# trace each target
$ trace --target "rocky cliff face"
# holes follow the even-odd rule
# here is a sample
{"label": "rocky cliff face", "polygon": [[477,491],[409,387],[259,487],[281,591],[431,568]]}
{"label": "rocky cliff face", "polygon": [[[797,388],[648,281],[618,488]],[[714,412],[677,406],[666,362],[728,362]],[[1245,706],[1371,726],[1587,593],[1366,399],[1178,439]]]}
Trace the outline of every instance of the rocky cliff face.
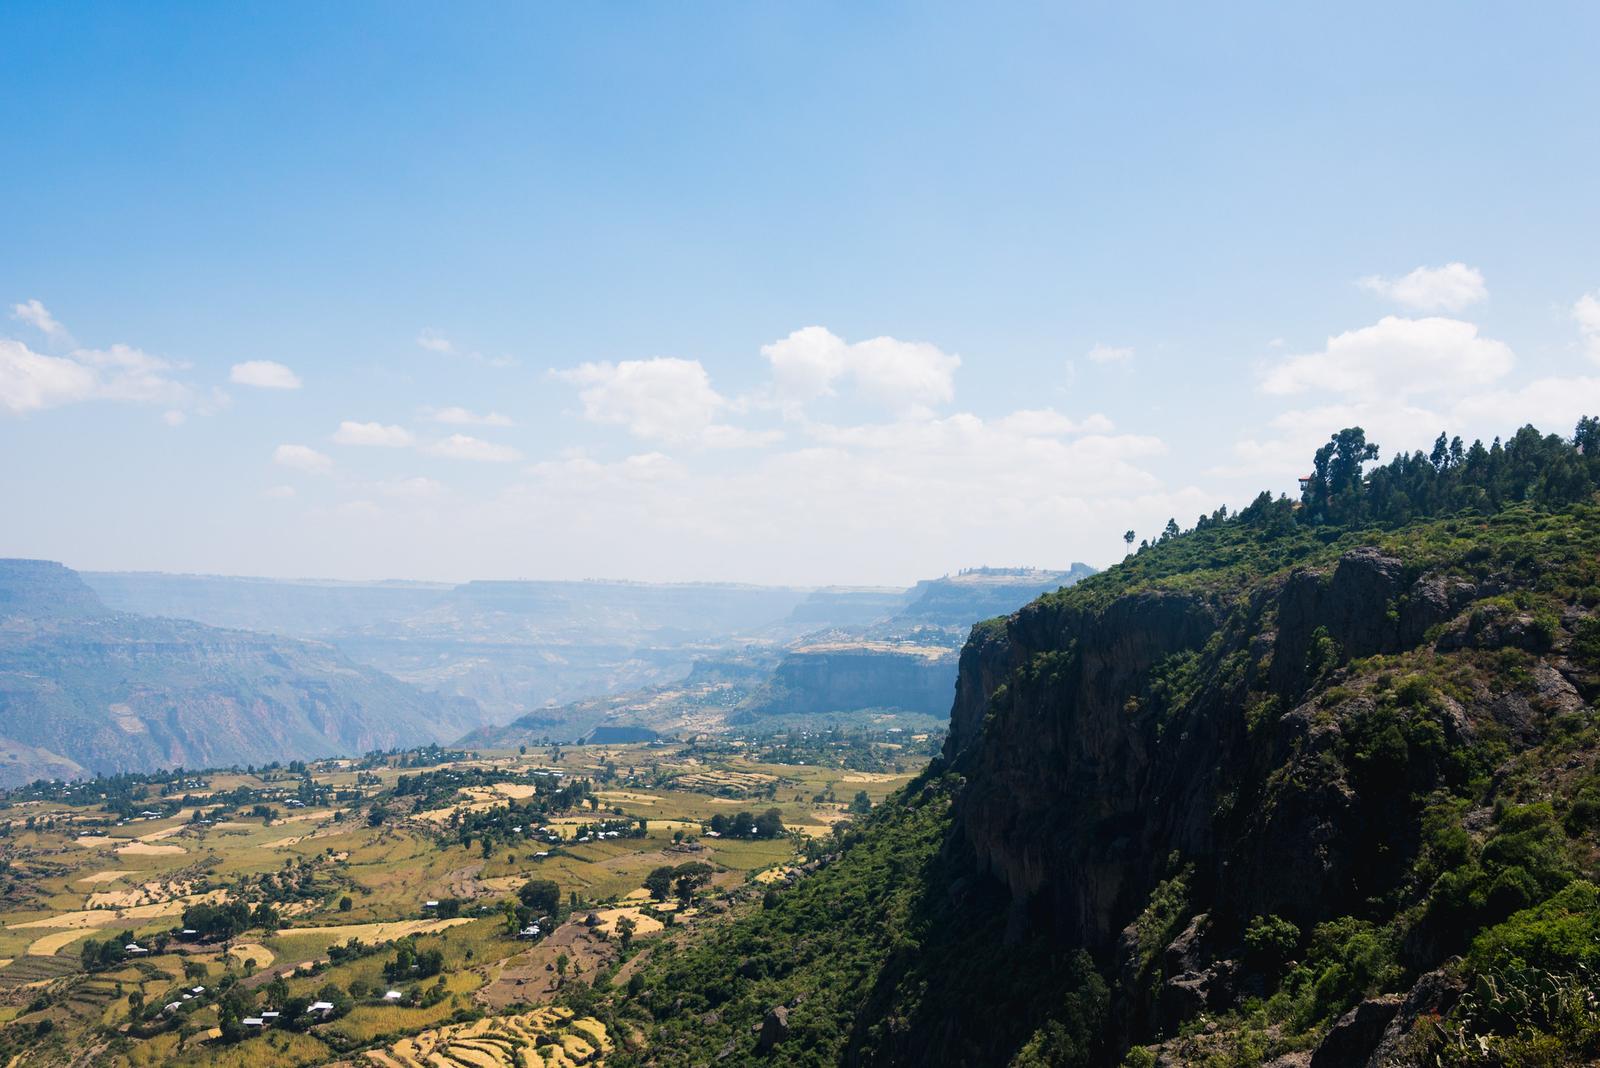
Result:
{"label": "rocky cliff face", "polygon": [[[1130,590],[1114,597],[1046,597],[1008,618],[976,627],[962,654],[944,761],[965,778],[947,853],[1003,887],[1011,911],[1007,937],[1086,947],[1115,979],[1114,1016],[1122,1039],[1147,1041],[1200,1012],[1227,1008],[1245,990],[1261,994],[1268,977],[1251,973],[1240,938],[1253,919],[1276,915],[1306,931],[1335,917],[1388,915],[1408,893],[1415,900],[1424,797],[1472,793],[1466,778],[1492,771],[1485,744],[1529,746],[1542,737],[1551,718],[1583,710],[1586,672],[1566,655],[1588,610],[1569,603],[1559,617],[1546,604],[1520,609],[1511,593],[1538,580],[1466,554],[1450,560],[1365,545],[1310,567],[1229,582]],[[1464,943],[1412,916],[1394,929],[1405,931],[1399,968],[1426,971]],[[1152,916],[1158,895],[1181,890],[1181,916]],[[1166,950],[1151,952],[1152,928],[1164,942],[1185,930]],[[1363,1056],[1317,1062],[1366,1064]]]}
{"label": "rocky cliff face", "polygon": [[958,663],[954,652],[937,648],[899,647],[883,643],[835,643],[792,650],[779,662],[771,682],[752,705],[758,714],[817,713],[882,708],[941,715],[949,706]]}

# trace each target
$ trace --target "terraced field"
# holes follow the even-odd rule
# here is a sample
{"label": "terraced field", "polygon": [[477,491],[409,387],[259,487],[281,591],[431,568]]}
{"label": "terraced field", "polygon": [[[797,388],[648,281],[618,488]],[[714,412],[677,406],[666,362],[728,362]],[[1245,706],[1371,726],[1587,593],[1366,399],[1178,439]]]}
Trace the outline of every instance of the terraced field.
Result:
{"label": "terraced field", "polygon": [[524,1014],[491,1018],[425,1031],[364,1055],[370,1064],[386,1068],[575,1068],[589,1064],[601,1068],[612,1044],[604,1025],[591,1017],[578,1018],[565,1007],[544,1007]]}

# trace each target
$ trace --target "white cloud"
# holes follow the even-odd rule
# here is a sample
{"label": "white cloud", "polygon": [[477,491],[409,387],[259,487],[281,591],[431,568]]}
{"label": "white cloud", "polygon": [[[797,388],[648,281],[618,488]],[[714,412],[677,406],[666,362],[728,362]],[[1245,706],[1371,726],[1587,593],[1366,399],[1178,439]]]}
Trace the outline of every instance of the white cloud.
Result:
{"label": "white cloud", "polygon": [[463,434],[455,434],[424,448],[428,454],[444,458],[482,462],[511,462],[521,458],[521,453],[512,447],[489,442]]}
{"label": "white cloud", "polygon": [[1262,392],[1286,396],[1314,391],[1371,398],[1468,391],[1494,382],[1510,371],[1516,361],[1511,349],[1502,342],[1482,337],[1473,323],[1438,317],[1412,319],[1390,316],[1376,324],[1331,337],[1321,352],[1290,357],[1270,367],[1261,382]]}
{"label": "white cloud", "polygon": [[310,473],[326,473],[333,468],[333,461],[327,456],[305,445],[293,444],[281,444],[274,450],[274,461],[279,465]]}
{"label": "white cloud", "polygon": [[470,425],[500,427],[509,427],[515,425],[512,419],[502,414],[494,412],[479,414],[458,405],[429,411],[426,418],[439,423],[457,425]]}
{"label": "white cloud", "polygon": [[173,427],[180,426],[186,421],[187,417],[186,413],[179,409],[170,409],[163,413],[162,418],[166,425]]}
{"label": "white cloud", "polygon": [[1585,294],[1576,301],[1572,310],[1573,317],[1577,322],[1586,355],[1592,360],[1600,363],[1600,289],[1592,293]]}
{"label": "white cloud", "polygon": [[1488,293],[1482,272],[1461,262],[1453,262],[1438,268],[1420,267],[1399,278],[1387,278],[1375,275],[1360,278],[1356,284],[1363,289],[1387,298],[1405,307],[1420,311],[1440,311],[1459,312],[1472,304],[1486,299]]}
{"label": "white cloud", "polygon": [[296,496],[296,490],[294,486],[284,484],[271,487],[263,491],[263,496],[273,499],[289,499]]}
{"label": "white cloud", "polygon": [[623,425],[636,437],[679,442],[692,441],[705,434],[715,414],[729,403],[712,388],[707,373],[699,361],[659,356],[653,359],[612,362],[589,362],[570,369],[551,372],[556,378],[579,386],[585,417],[595,423]]}
{"label": "white cloud", "polygon": [[64,357],[42,355],[15,340],[0,339],[0,407],[17,414],[95,399],[162,404],[169,407],[182,407],[193,402],[192,390],[167,374],[180,366],[125,345],[114,345],[107,349],[78,349]]}
{"label": "white cloud", "polygon": [[947,354],[930,343],[901,341],[888,335],[850,344],[820,325],[796,330],[785,338],[763,346],[760,351],[772,367],[774,391],[780,402],[792,407],[835,392],[835,383],[848,378],[861,396],[899,411],[918,411],[954,399],[953,375],[961,362],[958,356]]}
{"label": "white cloud", "polygon": [[234,364],[230,371],[230,381],[236,384],[267,389],[293,390],[301,388],[302,382],[298,375],[285,365],[273,361],[255,360]]}
{"label": "white cloud", "polygon": [[31,299],[25,302],[13,305],[12,317],[33,326],[51,339],[65,338],[67,334],[65,328],[46,308],[38,299]]}
{"label": "white cloud", "polygon": [[20,342],[0,338],[0,405],[12,413],[19,414],[88,399],[95,395],[98,384],[94,371],[70,359],[49,356],[36,353]]}
{"label": "white cloud", "polygon": [[1103,364],[1128,362],[1132,359],[1136,351],[1131,347],[1110,346],[1102,344],[1096,344],[1085,355],[1090,361]]}
{"label": "white cloud", "polygon": [[347,445],[383,447],[405,447],[413,444],[414,439],[411,433],[401,426],[367,422],[342,421],[331,439],[337,443]]}

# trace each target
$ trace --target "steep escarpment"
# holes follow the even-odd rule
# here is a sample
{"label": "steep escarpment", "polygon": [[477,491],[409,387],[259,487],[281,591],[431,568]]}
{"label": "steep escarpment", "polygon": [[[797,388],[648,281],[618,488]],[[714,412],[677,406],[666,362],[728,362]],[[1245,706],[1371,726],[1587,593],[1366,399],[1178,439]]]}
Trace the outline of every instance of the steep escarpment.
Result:
{"label": "steep escarpment", "polygon": [[[1579,797],[1595,783],[1592,643],[1600,512],[1585,504],[1554,515],[1524,509],[1322,540],[1287,527],[1278,535],[1211,533],[1167,554],[1205,552],[1211,567],[1178,566],[1147,581],[1089,582],[975,631],[964,657],[945,760],[964,780],[947,849],[980,878],[1004,887],[1010,941],[1040,940],[1090,951],[1112,984],[1111,1021],[1120,1045],[1169,1039],[1202,1015],[1240,1011],[1250,998],[1280,997],[1281,1014],[1251,1040],[1287,1051],[1364,996],[1393,995],[1380,1012],[1472,947],[1473,939],[1592,869],[1594,842]],[[1367,974],[1353,975],[1341,958],[1352,951],[1340,931],[1375,949]],[[1532,858],[1506,844],[1531,827],[1542,833]],[[1365,1064],[1384,1029],[1381,1025],[1352,1062]],[[1263,958],[1263,932],[1276,932],[1275,959]],[[1290,544],[1294,564],[1272,566]]]}

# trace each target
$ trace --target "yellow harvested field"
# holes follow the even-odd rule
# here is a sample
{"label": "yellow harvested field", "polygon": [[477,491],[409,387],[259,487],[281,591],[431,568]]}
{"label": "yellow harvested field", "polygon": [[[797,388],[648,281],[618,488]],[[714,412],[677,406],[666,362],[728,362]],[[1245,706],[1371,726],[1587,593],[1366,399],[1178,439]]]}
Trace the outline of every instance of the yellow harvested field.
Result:
{"label": "yellow harvested field", "polygon": [[109,870],[96,873],[80,878],[74,881],[81,884],[96,884],[113,881],[122,877],[137,874],[134,870]]}
{"label": "yellow harvested field", "polygon": [[448,919],[427,920],[423,919],[311,927],[280,928],[278,935],[283,936],[313,934],[329,936],[334,942],[343,942],[351,938],[358,938],[368,943],[392,940],[411,935],[432,933],[472,921],[468,916]]}
{"label": "yellow harvested field", "polygon": [[116,839],[106,836],[82,835],[73,840],[76,845],[87,848],[98,848],[112,845],[126,841],[123,839]]}
{"label": "yellow harvested field", "polygon": [[88,932],[84,929],[58,931],[36,940],[27,947],[26,954],[30,956],[53,956],[66,946],[85,936]]}
{"label": "yellow harvested field", "polygon": [[51,916],[9,925],[13,929],[81,929],[107,927],[133,920],[148,920],[179,914],[189,905],[202,902],[213,903],[223,900],[226,896],[225,891],[217,890],[205,894],[191,895],[166,901],[123,908],[92,909],[64,912]]}
{"label": "yellow harvested field", "polygon": [[259,944],[253,943],[238,943],[229,947],[227,955],[237,959],[240,963],[248,959],[254,959],[257,968],[263,968],[271,965],[275,958],[271,950]]}
{"label": "yellow harvested field", "polygon": [[185,829],[185,825],[181,824],[145,834],[138,837],[138,840],[144,842],[151,842],[156,841],[176,835]]}
{"label": "yellow harvested field", "polygon": [[480,1068],[567,1068],[574,1065],[590,1065],[602,1068],[612,1043],[602,1022],[589,1017],[574,1019],[570,1009],[548,1006],[521,1015],[486,1018],[425,1031],[399,1040],[382,1049],[365,1051],[366,1062],[379,1068],[437,1068],[441,1066]]}
{"label": "yellow harvested field", "polygon": [[797,869],[790,867],[782,867],[768,869],[758,873],[753,877],[756,882],[767,884],[781,881]]}
{"label": "yellow harvested field", "polygon": [[182,846],[153,844],[142,841],[134,841],[117,848],[116,853],[127,855],[166,855],[183,854],[188,851]]}
{"label": "yellow harvested field", "polygon": [[124,890],[96,891],[89,894],[85,903],[87,908],[127,908],[166,901],[195,894],[194,884],[186,879],[172,882],[147,882],[137,887]]}
{"label": "yellow harvested field", "polygon": [[637,907],[618,907],[609,909],[593,910],[593,914],[600,920],[595,929],[609,936],[616,934],[617,921],[624,916],[630,918],[635,923],[635,936],[646,936],[664,930],[664,925],[658,920],[645,914]]}
{"label": "yellow harvested field", "polygon": [[533,784],[517,783],[499,783],[484,787],[469,787],[461,791],[475,800],[495,800],[524,799],[534,796],[536,788]]}

